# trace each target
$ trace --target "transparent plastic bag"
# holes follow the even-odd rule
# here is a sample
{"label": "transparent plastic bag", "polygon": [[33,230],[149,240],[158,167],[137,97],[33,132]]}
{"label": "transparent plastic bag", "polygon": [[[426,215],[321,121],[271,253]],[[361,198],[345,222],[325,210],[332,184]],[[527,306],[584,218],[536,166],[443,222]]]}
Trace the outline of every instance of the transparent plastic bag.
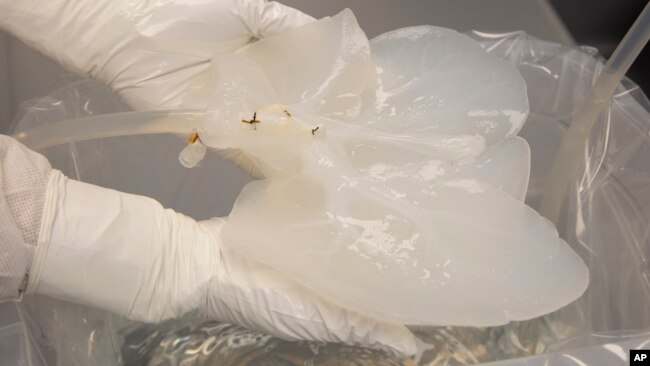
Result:
{"label": "transparent plastic bag", "polygon": [[[571,190],[559,230],[589,266],[592,281],[586,293],[577,301],[556,312],[540,318],[493,328],[445,327],[421,327],[414,331],[434,348],[424,354],[420,364],[433,365],[466,364],[499,361],[503,365],[519,364],[627,364],[628,349],[642,347],[650,342],[650,287],[647,281],[650,249],[650,166],[650,104],[642,91],[629,80],[625,80],[593,132],[584,155],[584,171],[578,185]],[[397,360],[378,352],[337,345],[321,345],[304,342],[285,342],[237,327],[202,321],[190,317],[159,325],[144,325],[124,320],[100,311],[49,299],[27,297],[22,306],[30,316],[29,326],[40,348],[60,365],[151,364],[179,364],[183,362],[231,364],[337,364],[354,361],[378,365],[400,364]],[[199,219],[227,214],[242,187],[250,178],[229,163],[210,153],[198,168],[188,170],[177,164],[177,155],[186,142],[174,136],[149,135],[95,140],[54,147],[43,151],[55,166],[71,177],[128,192],[152,196],[165,205]],[[544,190],[544,181],[568,123],[603,65],[594,49],[562,46],[534,39],[523,33],[491,34],[474,32],[469,35],[482,43],[486,50],[515,64],[527,82],[531,113],[520,135],[530,143],[532,154],[532,171],[526,203],[537,209]],[[25,104],[17,119],[14,132],[69,118],[122,111],[127,109],[108,89],[93,81],[84,80],[59,89],[48,96]]]}
{"label": "transparent plastic bag", "polygon": [[13,302],[4,302],[0,304],[0,360],[2,364],[11,365],[47,365],[46,361],[30,336],[26,320],[23,315],[23,310]]}

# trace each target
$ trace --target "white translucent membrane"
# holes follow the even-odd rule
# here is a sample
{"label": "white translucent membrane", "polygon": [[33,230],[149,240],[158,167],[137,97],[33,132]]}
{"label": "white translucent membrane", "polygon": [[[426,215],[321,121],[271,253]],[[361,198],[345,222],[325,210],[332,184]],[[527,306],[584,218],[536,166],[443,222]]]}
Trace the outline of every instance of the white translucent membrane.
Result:
{"label": "white translucent membrane", "polygon": [[224,244],[284,272],[336,302],[377,318],[406,324],[487,326],[532,318],[556,310],[577,298],[587,288],[588,270],[580,258],[558,235],[554,227],[523,203],[529,174],[529,152],[527,142],[515,136],[529,113],[525,85],[515,68],[491,56],[469,38],[450,30],[433,27],[415,27],[388,33],[368,43],[351,12],[345,11],[338,15],[255,43],[235,55],[221,57],[213,62],[211,90],[197,93],[215,111],[209,118],[201,141],[214,148],[241,152],[265,179],[248,184],[242,192],[223,231]]}
{"label": "white translucent membrane", "polygon": [[[557,309],[577,298],[586,288],[589,274],[583,262],[558,235],[554,227],[522,202],[528,182],[530,153],[526,141],[515,136],[528,112],[525,84],[516,69],[484,52],[474,41],[453,31],[434,27],[415,27],[388,33],[368,43],[350,11],[255,43],[235,55],[221,55],[215,59],[209,79],[197,80],[184,105],[209,105],[207,124],[202,114],[189,111],[181,113],[153,112],[117,116],[115,132],[94,120],[79,131],[79,121],[70,121],[71,137],[36,129],[21,138],[41,147],[57,142],[124,134],[199,131],[202,142],[266,179],[248,184],[242,192],[223,231],[223,243],[252,258],[275,267],[341,305],[381,319],[405,324],[487,326],[536,317]],[[243,123],[252,120],[255,112],[258,123]]]}

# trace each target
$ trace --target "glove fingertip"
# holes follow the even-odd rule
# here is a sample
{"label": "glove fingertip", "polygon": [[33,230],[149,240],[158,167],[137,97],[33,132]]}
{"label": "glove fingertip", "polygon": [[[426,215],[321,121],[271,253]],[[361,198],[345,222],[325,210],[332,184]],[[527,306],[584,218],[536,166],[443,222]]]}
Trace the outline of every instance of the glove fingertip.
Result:
{"label": "glove fingertip", "polygon": [[406,327],[401,325],[383,324],[372,334],[374,342],[369,342],[369,346],[373,348],[382,350],[401,359],[405,359],[418,354],[420,348],[419,339],[410,331]]}

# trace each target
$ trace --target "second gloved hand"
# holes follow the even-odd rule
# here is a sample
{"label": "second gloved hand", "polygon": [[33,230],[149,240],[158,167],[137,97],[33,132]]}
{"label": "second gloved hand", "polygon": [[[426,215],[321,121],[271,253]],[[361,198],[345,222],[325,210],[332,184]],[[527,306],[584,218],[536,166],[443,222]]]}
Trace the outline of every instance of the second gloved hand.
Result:
{"label": "second gloved hand", "polygon": [[225,219],[215,219],[199,222],[163,207],[156,201],[145,197],[127,194],[68,179],[60,171],[52,170],[48,182],[41,226],[30,272],[27,292],[46,294],[67,301],[95,306],[141,321],[156,322],[176,317],[193,310],[200,310],[207,318],[236,323],[290,340],[312,340],[352,344],[381,349],[402,356],[416,353],[416,339],[404,326],[384,323],[338,307],[265,265],[248,260],[220,246],[220,231]]}

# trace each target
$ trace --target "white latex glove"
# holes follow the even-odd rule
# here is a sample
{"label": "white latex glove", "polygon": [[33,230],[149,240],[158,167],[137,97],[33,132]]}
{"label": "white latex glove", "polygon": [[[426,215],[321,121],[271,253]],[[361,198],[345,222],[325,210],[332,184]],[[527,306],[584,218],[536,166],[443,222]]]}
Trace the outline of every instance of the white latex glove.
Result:
{"label": "white latex glove", "polygon": [[[210,93],[210,61],[221,53],[238,51],[249,42],[309,23],[313,18],[297,10],[278,3],[261,0],[0,0],[0,27],[5,29],[27,44],[59,62],[63,66],[79,74],[97,79],[108,85],[136,110],[188,108],[202,109],[208,107],[192,98],[184,98],[191,88],[203,88],[202,92]],[[255,165],[240,151],[218,151],[220,155],[255,177],[261,176]],[[204,147],[196,146],[202,156]],[[193,166],[195,162],[183,165]]]}
{"label": "white latex glove", "polygon": [[30,272],[26,292],[46,294],[63,300],[98,307],[136,320],[156,322],[179,316],[189,311],[198,310],[207,318],[236,323],[290,340],[312,340],[353,344],[380,349],[403,356],[416,353],[415,337],[403,326],[383,323],[340,308],[290,280],[279,272],[219,247],[220,231],[225,219],[216,219],[200,222],[162,207],[157,201],[145,197],[127,194],[69,179],[57,170],[52,170],[44,157],[30,150],[11,138],[0,135],[0,172],[2,187],[0,198],[0,294],[4,298],[17,298],[25,273]]}
{"label": "white latex glove", "polygon": [[211,58],[221,52],[233,52],[253,40],[280,32],[288,28],[306,24],[314,19],[297,10],[274,2],[269,3],[261,0],[30,0],[0,0],[0,26],[70,70],[105,82],[136,109],[176,108],[180,106],[190,81],[208,70]]}

